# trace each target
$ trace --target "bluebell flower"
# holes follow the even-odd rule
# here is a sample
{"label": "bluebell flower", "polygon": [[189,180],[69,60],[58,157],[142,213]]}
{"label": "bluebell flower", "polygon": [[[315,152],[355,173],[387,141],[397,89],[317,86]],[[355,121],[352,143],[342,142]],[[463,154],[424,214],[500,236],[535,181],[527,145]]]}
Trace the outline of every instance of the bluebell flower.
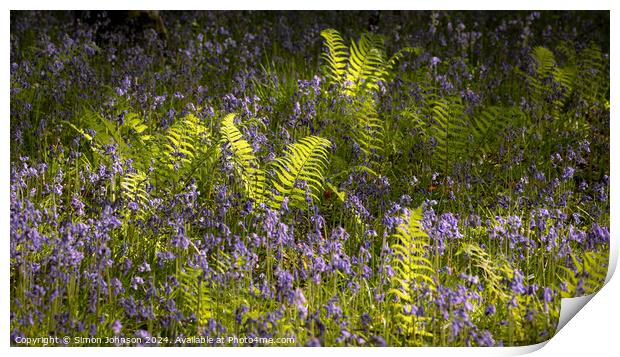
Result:
{"label": "bluebell flower", "polygon": [[572,178],[575,172],[575,170],[573,167],[567,166],[564,170],[561,177],[562,177],[563,180],[566,180]]}
{"label": "bluebell flower", "polygon": [[524,283],[524,276],[522,272],[518,269],[515,269],[513,273],[513,277],[510,283],[510,289],[516,294],[523,294],[527,291],[526,290],[523,283]]}

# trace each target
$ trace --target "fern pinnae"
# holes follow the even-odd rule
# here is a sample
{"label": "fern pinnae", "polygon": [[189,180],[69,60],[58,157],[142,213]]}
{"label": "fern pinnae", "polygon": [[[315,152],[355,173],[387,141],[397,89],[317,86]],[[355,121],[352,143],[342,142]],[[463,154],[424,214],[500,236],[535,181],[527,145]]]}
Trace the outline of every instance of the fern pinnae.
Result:
{"label": "fern pinnae", "polygon": [[591,103],[598,102],[602,104],[608,100],[609,90],[610,85],[609,78],[609,56],[604,55],[598,46],[592,44],[581,51],[577,65],[577,73],[575,81],[575,89],[587,102]]}
{"label": "fern pinnae", "polygon": [[146,187],[148,183],[148,178],[143,172],[139,171],[133,172],[127,172],[123,174],[121,181],[121,187],[128,200],[137,204],[141,213],[143,208],[147,207],[149,200],[148,198],[149,196],[146,190]]}
{"label": "fern pinnae", "polygon": [[428,329],[429,318],[405,312],[414,304],[419,303],[416,289],[427,288],[434,292],[436,288],[435,270],[427,256],[427,250],[429,243],[429,236],[421,227],[422,211],[421,207],[403,216],[404,222],[397,227],[397,232],[391,236],[392,242],[390,246],[395,255],[392,265],[394,270],[392,281],[393,288],[388,292],[397,298],[393,303],[397,319],[396,323],[404,333],[412,335],[418,344],[422,344],[422,338],[434,336]]}
{"label": "fern pinnae", "polygon": [[332,145],[329,140],[316,136],[310,136],[300,139],[295,143],[288,146],[287,151],[285,156],[277,159],[272,163],[275,173],[275,177],[271,182],[277,193],[271,202],[273,207],[279,208],[285,197],[289,197],[293,205],[300,207],[305,207],[306,191],[298,186],[299,181],[306,182],[308,193],[313,200],[318,200],[317,193],[323,189],[324,175],[329,158],[328,148]]}
{"label": "fern pinnae", "polygon": [[566,297],[570,298],[586,294],[591,294],[597,292],[605,283],[608,272],[609,256],[608,252],[586,251],[578,257],[574,254],[571,254],[571,261],[574,266],[574,270],[563,266],[559,268],[564,272],[564,277],[559,276],[559,280],[563,282],[566,286],[566,291],[562,291],[562,297]]}
{"label": "fern pinnae", "polygon": [[212,314],[213,300],[210,295],[208,287],[205,281],[201,276],[203,273],[201,269],[196,269],[187,267],[177,273],[179,284],[178,290],[179,292],[181,310],[188,314],[193,314],[199,326],[205,325]]}
{"label": "fern pinnae", "polygon": [[367,101],[359,103],[357,107],[356,121],[354,122],[355,128],[353,135],[360,148],[364,153],[372,158],[376,154],[380,154],[383,142],[383,123],[371,102]]}
{"label": "fern pinnae", "polygon": [[322,53],[322,58],[327,62],[322,66],[324,74],[330,78],[334,83],[341,83],[345,73],[349,55],[347,51],[347,48],[339,32],[333,29],[327,29],[322,31],[321,30],[321,35],[325,40],[327,51]]}
{"label": "fern pinnae", "polygon": [[250,144],[244,139],[239,129],[235,126],[234,122],[235,114],[230,113],[222,119],[220,130],[222,145],[228,145],[232,156],[233,166],[237,175],[243,186],[245,193],[252,199],[258,202],[264,201],[265,183],[265,175],[263,170],[259,168],[258,159],[254,156]]}
{"label": "fern pinnae", "polygon": [[487,290],[502,301],[507,301],[511,296],[505,291],[503,281],[511,277],[514,270],[508,261],[502,256],[498,255],[492,256],[484,249],[477,244],[469,243],[463,243],[457,255],[464,254],[472,261],[471,265],[481,270]]}
{"label": "fern pinnae", "polygon": [[369,34],[363,34],[357,44],[353,40],[350,49],[349,67],[346,75],[347,85],[346,93],[351,96],[355,96],[361,91],[367,88],[371,90],[378,90],[378,86],[377,82],[382,78],[376,75],[381,74],[384,66],[384,55],[382,51],[383,45],[383,41],[381,37]]}
{"label": "fern pinnae", "polygon": [[[531,57],[535,66],[535,71],[534,75],[527,75],[527,81],[531,89],[531,99],[539,105],[540,116],[545,109],[552,111],[550,115],[558,120],[568,100],[573,89],[577,72],[574,66],[568,66],[560,67],[557,62],[555,56],[551,50],[541,46],[537,46],[532,50]],[[548,81],[553,81],[563,89],[559,96],[553,92],[557,90]],[[550,104],[548,109],[548,97],[554,98]]]}

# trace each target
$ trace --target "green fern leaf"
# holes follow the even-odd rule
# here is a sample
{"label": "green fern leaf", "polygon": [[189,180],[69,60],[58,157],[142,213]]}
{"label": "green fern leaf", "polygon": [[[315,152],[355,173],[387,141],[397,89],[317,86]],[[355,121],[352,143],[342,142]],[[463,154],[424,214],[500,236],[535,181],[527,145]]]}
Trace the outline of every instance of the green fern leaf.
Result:
{"label": "green fern leaf", "polygon": [[222,121],[220,131],[222,137],[221,141],[222,145],[226,145],[232,154],[231,158],[237,176],[240,181],[247,196],[257,202],[261,202],[264,200],[265,186],[265,175],[263,170],[259,168],[258,161],[252,152],[252,149],[248,142],[243,138],[241,133],[234,123],[235,114],[228,114]]}
{"label": "green fern leaf", "polygon": [[194,315],[199,326],[204,326],[212,316],[214,305],[206,282],[202,276],[202,270],[186,267],[183,271],[179,271],[176,278],[179,282],[178,292],[180,300],[180,310],[189,315]]}
{"label": "green fern leaf", "polygon": [[349,55],[347,51],[347,48],[339,32],[333,29],[326,29],[321,32],[321,36],[325,39],[325,44],[328,50],[321,55],[325,62],[326,63],[322,66],[324,74],[335,83],[342,83],[346,70]]}
{"label": "green fern leaf", "polygon": [[383,122],[380,118],[372,102],[368,100],[357,103],[356,110],[356,119],[353,123],[353,135],[361,150],[372,160],[373,160],[376,155],[380,155],[383,149],[383,140],[384,135]]}
{"label": "green fern leaf", "polygon": [[353,40],[350,47],[349,67],[345,77],[346,83],[346,93],[351,96],[354,96],[365,89],[369,89],[375,91],[379,89],[378,85],[378,81],[382,79],[385,72],[385,57],[383,45],[383,38],[377,35],[363,34],[360,38],[357,45]]}
{"label": "green fern leaf", "polygon": [[148,184],[148,178],[144,173],[140,171],[135,171],[137,172],[126,173],[122,176],[121,183],[122,193],[124,194],[128,201],[138,203],[139,211],[141,214],[146,206],[147,208],[149,201],[149,195],[146,191],[146,187]]}
{"label": "green fern leaf", "polygon": [[608,271],[608,265],[609,255],[608,251],[602,252],[586,251],[579,258],[576,254],[571,255],[572,262],[575,267],[574,271],[566,267],[561,267],[565,276],[559,276],[559,280],[565,283],[568,289],[561,293],[562,297],[572,297],[591,294],[597,292],[604,284]]}
{"label": "green fern leaf", "polygon": [[273,207],[279,208],[285,197],[289,198],[292,205],[302,208],[307,206],[306,199],[306,190],[299,186],[299,182],[306,182],[308,194],[313,200],[319,201],[317,194],[323,190],[324,175],[329,159],[329,154],[328,149],[331,145],[330,140],[315,136],[310,136],[301,139],[297,142],[288,146],[287,152],[285,156],[275,160],[273,164],[275,175],[272,184],[276,191],[274,199],[271,203]]}
{"label": "green fern leaf", "polygon": [[433,291],[436,289],[435,270],[427,256],[428,242],[429,238],[426,232],[421,228],[422,209],[418,208],[403,217],[405,221],[397,227],[397,231],[391,238],[391,248],[395,254],[395,258],[392,264],[395,273],[392,279],[392,289],[388,292],[397,298],[393,305],[397,318],[397,324],[403,332],[413,337],[417,344],[421,344],[423,338],[434,336],[429,330],[430,321],[428,317],[421,317],[404,312],[412,305],[420,303],[420,296],[417,292],[419,288],[426,287]]}
{"label": "green fern leaf", "polygon": [[510,296],[504,287],[504,281],[512,278],[514,270],[510,264],[503,256],[499,255],[492,256],[479,245],[470,243],[463,243],[457,255],[465,254],[467,259],[471,260],[471,266],[479,269],[487,291],[502,301],[508,301]]}

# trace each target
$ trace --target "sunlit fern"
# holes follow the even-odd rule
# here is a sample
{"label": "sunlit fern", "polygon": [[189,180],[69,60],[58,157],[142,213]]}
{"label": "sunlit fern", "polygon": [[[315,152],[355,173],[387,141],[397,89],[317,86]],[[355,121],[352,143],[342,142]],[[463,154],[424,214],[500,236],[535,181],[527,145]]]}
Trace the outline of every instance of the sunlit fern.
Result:
{"label": "sunlit fern", "polygon": [[[295,143],[288,145],[286,155],[273,161],[274,174],[274,178],[271,183],[276,192],[271,204],[274,208],[279,208],[285,197],[289,197],[289,203],[300,208],[307,207],[306,199],[307,195],[314,201],[319,201],[318,193],[322,192],[325,172],[329,159],[329,148],[332,144],[329,140],[316,136],[309,136],[299,140]],[[302,183],[305,183],[306,187],[302,187]]]}
{"label": "sunlit fern", "polygon": [[223,148],[231,153],[230,158],[236,175],[246,195],[257,202],[262,202],[264,199],[265,187],[265,173],[259,166],[259,162],[253,153],[250,144],[244,139],[241,133],[234,123],[235,114],[228,114],[222,120],[220,129],[221,139],[221,143],[224,147]]}
{"label": "sunlit fern", "polygon": [[405,54],[414,50],[408,47],[401,50],[387,60],[383,37],[374,34],[366,33],[362,34],[358,42],[352,41],[348,49],[343,39],[338,31],[334,29],[326,29],[321,32],[327,50],[322,56],[325,62],[322,67],[325,75],[333,84],[340,85],[348,96],[355,96],[366,91],[377,91],[379,87],[379,81],[385,81],[392,76],[395,65]]}
{"label": "sunlit fern", "polygon": [[[152,135],[148,134],[148,127],[137,113],[126,113],[121,123],[115,123],[108,120],[98,113],[87,109],[81,119],[83,127],[79,127],[69,122],[65,122],[71,127],[82,135],[90,145],[92,153],[90,160],[90,165],[97,165],[100,160],[107,161],[110,165],[110,159],[105,153],[105,145],[114,145],[116,149],[117,160],[124,162],[130,159],[135,170],[122,173],[120,180],[121,193],[128,202],[135,202],[138,206],[137,214],[141,215],[148,203],[148,194],[146,190],[149,180],[142,170],[147,166],[147,153],[150,149],[153,139]],[[94,136],[90,134],[90,130],[94,130]]]}
{"label": "sunlit fern", "polygon": [[[144,154],[148,152],[153,138],[148,132],[148,127],[139,114],[131,112],[123,114],[123,121],[115,122],[109,120],[99,113],[90,109],[85,109],[83,114],[80,118],[78,126],[67,121],[63,122],[82,135],[90,145],[92,151],[89,159],[92,165],[96,166],[101,159],[107,160],[103,154],[107,150],[103,149],[105,145],[115,145],[117,153],[122,160],[128,159],[132,159],[134,166],[144,170],[147,163],[145,157],[149,156]],[[94,136],[90,134],[92,129],[94,132]]]}
{"label": "sunlit fern", "polygon": [[[463,243],[457,255],[465,254],[465,257],[469,262],[473,275],[479,276],[484,288],[481,294],[485,295],[485,301],[491,301],[500,308],[506,307],[510,300],[514,298],[517,304],[517,307],[505,310],[509,317],[510,324],[514,330],[512,338],[519,340],[518,336],[523,334],[523,327],[526,320],[526,306],[534,303],[536,301],[539,305],[541,303],[527,294],[521,295],[512,294],[510,290],[506,288],[506,283],[510,281],[514,278],[515,272],[514,268],[503,255],[491,255],[485,249],[478,245],[473,243]],[[485,305],[476,305],[472,316],[479,318],[484,315]]]}
{"label": "sunlit fern", "polygon": [[367,100],[368,101],[362,101],[355,104],[356,120],[352,123],[353,127],[353,137],[360,147],[360,149],[366,156],[372,160],[374,159],[376,155],[380,155],[383,149],[384,133],[383,122],[380,118],[378,113],[371,101]]}
{"label": "sunlit fern", "polygon": [[127,201],[136,203],[138,206],[138,212],[142,213],[145,207],[147,207],[149,202],[149,195],[146,190],[146,187],[148,183],[148,178],[143,172],[139,171],[129,172],[124,174],[121,180],[121,184],[122,192]]}
{"label": "sunlit fern", "polygon": [[492,256],[485,250],[477,244],[469,243],[463,243],[457,255],[464,254],[466,258],[470,261],[469,265],[473,268],[477,269],[476,273],[480,275],[483,282],[484,282],[486,291],[490,293],[493,297],[506,302],[510,297],[505,288],[505,281],[513,277],[513,269],[506,259],[500,255]]}
{"label": "sunlit fern", "polygon": [[446,175],[451,165],[457,160],[461,160],[463,156],[469,149],[471,145],[467,119],[460,98],[456,97],[440,97],[435,94],[428,94],[422,103],[421,111],[413,113],[412,122],[420,131],[423,136],[430,142],[434,141],[434,161],[437,167],[442,169]]}
{"label": "sunlit fern", "polygon": [[217,141],[213,140],[208,127],[197,117],[190,113],[183,117],[176,119],[174,123],[163,132],[157,135],[158,146],[152,145],[150,152],[146,157],[155,159],[156,170],[157,174],[152,176],[153,180],[161,187],[176,189],[184,189],[190,181],[194,181],[204,188],[212,176],[212,172],[220,153]]}
{"label": "sunlit fern", "polygon": [[383,79],[385,71],[384,44],[381,36],[366,33],[362,34],[358,42],[351,41],[349,63],[347,72],[345,76],[346,89],[346,93],[350,95],[355,95],[361,91],[368,89],[374,91],[379,90],[378,82]]}
{"label": "sunlit fern", "polygon": [[322,67],[325,76],[330,79],[331,82],[336,83],[342,83],[344,77],[346,72],[349,54],[346,45],[339,32],[333,29],[326,29],[321,32],[321,36],[324,38],[327,51],[322,53],[322,57],[325,62]]}
{"label": "sunlit fern", "polygon": [[426,337],[432,337],[429,324],[431,318],[418,316],[406,312],[413,305],[420,303],[418,289],[427,288],[434,291],[436,287],[435,272],[431,262],[428,258],[427,250],[429,238],[426,232],[421,228],[422,210],[419,208],[402,217],[406,220],[399,225],[395,234],[391,236],[391,248],[395,256],[392,264],[394,272],[392,279],[392,289],[388,292],[397,299],[393,304],[396,311],[396,323],[404,333],[410,336],[420,344],[422,339]]}
{"label": "sunlit fern", "polygon": [[571,258],[575,268],[574,270],[566,267],[561,267],[563,272],[563,276],[559,276],[560,281],[565,283],[567,289],[561,293],[562,297],[572,297],[591,294],[597,292],[604,284],[608,271],[608,252],[603,252],[587,251],[578,256],[572,253]]}
{"label": "sunlit fern", "polygon": [[188,315],[194,315],[198,324],[202,326],[206,324],[208,320],[212,315],[214,306],[208,285],[203,276],[202,270],[187,267],[177,273],[177,278],[179,285],[177,289],[179,297],[181,311]]}
{"label": "sunlit fern", "polygon": [[339,32],[333,29],[326,29],[321,32],[326,50],[322,55],[324,62],[322,66],[323,72],[329,83],[338,87],[342,93],[351,99],[348,117],[349,124],[352,128],[352,135],[355,141],[365,155],[361,159],[367,162],[374,170],[380,165],[376,157],[382,153],[384,138],[383,120],[379,117],[375,98],[379,91],[381,82],[387,82],[393,77],[395,65],[405,54],[411,52],[411,48],[403,49],[387,59],[383,37],[374,34],[366,33],[362,34],[357,42],[352,41],[348,49]]}
{"label": "sunlit fern", "polygon": [[193,161],[207,145],[206,145],[209,135],[207,128],[201,123],[199,119],[192,114],[188,114],[183,118],[178,120],[169,128],[165,131],[165,140],[163,144],[163,153],[166,161],[166,165],[173,171],[178,171],[190,165]]}

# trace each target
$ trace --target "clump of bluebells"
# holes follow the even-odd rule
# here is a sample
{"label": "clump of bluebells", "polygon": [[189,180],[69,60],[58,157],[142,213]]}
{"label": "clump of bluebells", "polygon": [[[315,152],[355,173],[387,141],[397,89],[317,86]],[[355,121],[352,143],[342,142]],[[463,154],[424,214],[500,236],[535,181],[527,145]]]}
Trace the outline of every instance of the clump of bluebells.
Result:
{"label": "clump of bluebells", "polygon": [[[15,346],[19,338],[43,336],[124,337],[118,345],[194,346],[203,342],[188,337],[210,337],[208,345],[261,345],[271,337],[283,345],[314,346],[501,346],[539,343],[554,336],[561,298],[594,292],[602,285],[609,248],[609,44],[592,24],[609,23],[608,13],[586,13],[354,12],[180,12],[156,14],[166,30],[142,23],[132,29],[114,26],[106,13],[11,12],[10,339]],[[355,121],[354,100],[323,71],[321,30],[337,27],[348,40],[366,31],[371,23],[372,31],[383,36],[388,51],[411,47],[372,94],[383,129],[382,145],[365,154],[354,131],[369,129]],[[513,108],[521,119],[497,130],[483,155],[441,156],[442,145],[476,148],[437,131],[425,136],[424,128],[437,125],[428,106],[443,98],[456,101],[466,115],[477,115],[489,108]],[[308,182],[295,181],[305,200],[276,196],[274,167],[289,145],[311,134],[330,140],[329,155],[320,192],[311,192]],[[578,74],[570,91],[551,77],[540,78],[544,91],[529,85],[537,75],[532,43],[563,50],[556,54],[559,69],[566,63],[593,66]],[[240,179],[238,148],[224,141],[220,131],[222,117],[235,112],[235,123],[252,156],[249,170],[264,173],[265,196],[251,195],[254,181]],[[430,267],[405,277],[400,237],[409,233],[409,216],[420,206],[419,233],[407,248]],[[586,85],[587,72],[604,77],[597,86]],[[491,15],[499,21],[478,21]]]}

